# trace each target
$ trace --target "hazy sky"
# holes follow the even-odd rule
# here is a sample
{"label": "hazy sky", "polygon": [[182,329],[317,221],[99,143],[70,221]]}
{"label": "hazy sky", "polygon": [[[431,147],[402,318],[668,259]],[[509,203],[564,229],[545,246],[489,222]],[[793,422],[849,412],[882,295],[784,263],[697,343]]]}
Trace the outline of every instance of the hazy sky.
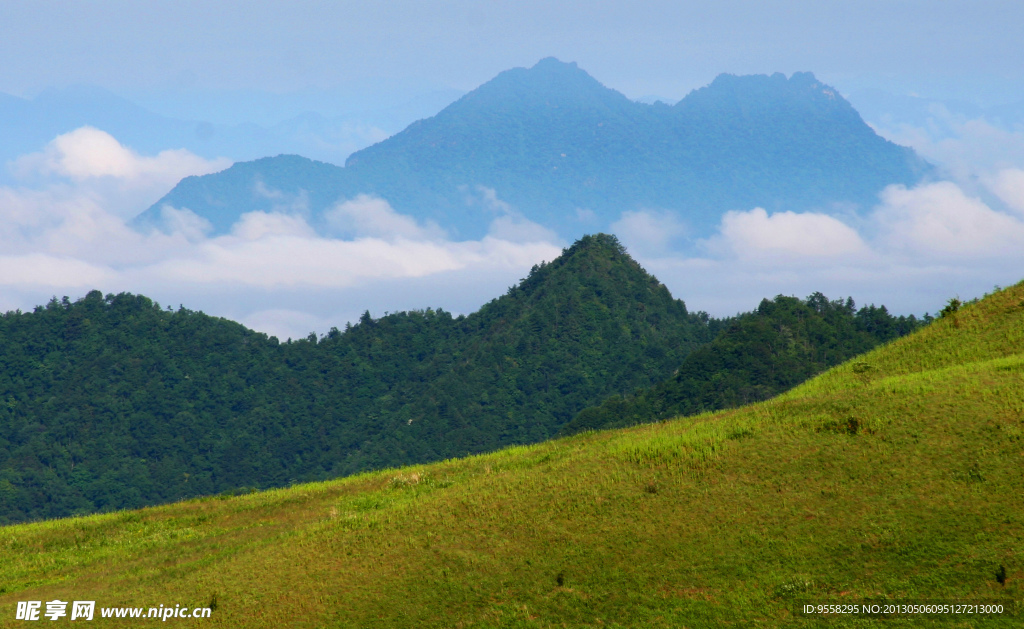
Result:
{"label": "hazy sky", "polygon": [[250,89],[283,92],[389,81],[469,90],[508,67],[529,66],[545,55],[576,62],[602,81],[634,98],[652,94],[678,99],[721,72],[758,73],[813,71],[822,79],[850,90],[866,86],[899,86],[937,97],[968,96],[995,101],[1024,99],[1024,48],[1019,44],[1024,8],[1020,0],[900,0],[841,2],[819,0],[682,2],[678,0],[621,2],[479,1],[426,2],[419,0],[360,2],[288,1],[96,0],[1,0],[0,91],[28,96],[46,87],[88,82],[118,91],[151,88]]}

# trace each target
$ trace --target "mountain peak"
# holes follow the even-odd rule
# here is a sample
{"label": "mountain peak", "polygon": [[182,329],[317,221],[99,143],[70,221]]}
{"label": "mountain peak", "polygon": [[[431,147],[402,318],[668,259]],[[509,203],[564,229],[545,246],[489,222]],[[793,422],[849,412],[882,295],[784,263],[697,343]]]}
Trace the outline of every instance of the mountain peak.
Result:
{"label": "mountain peak", "polygon": [[609,305],[626,303],[631,299],[657,299],[664,304],[675,303],[680,312],[685,314],[686,308],[681,300],[674,300],[663,285],[630,256],[616,236],[602,233],[582,236],[551,262],[535,265],[528,277],[512,290],[512,294],[529,295],[541,295],[553,290],[559,293],[565,293],[565,285],[585,286],[597,300]]}
{"label": "mountain peak", "polygon": [[804,115],[809,111],[822,111],[841,112],[845,115],[859,116],[850,104],[839,94],[838,90],[817,80],[812,72],[796,72],[787,78],[782,72],[769,75],[744,75],[720,74],[708,85],[693,91],[675,106],[680,111],[735,109],[739,108],[745,111],[760,110],[783,110]]}
{"label": "mountain peak", "polygon": [[585,235],[564,251],[562,256],[569,257],[591,255],[606,255],[612,257],[622,257],[632,259],[615,235],[599,233],[591,235]]}
{"label": "mountain peak", "polygon": [[563,62],[552,55],[538,61],[530,70],[535,71],[561,71],[565,72],[580,71],[577,62]]}
{"label": "mountain peak", "polygon": [[441,112],[455,112],[462,113],[473,108],[503,108],[518,109],[524,107],[551,109],[566,108],[581,109],[592,108],[602,103],[631,103],[624,95],[605,86],[573,62],[563,62],[554,57],[546,57],[529,68],[514,68],[502,72]]}
{"label": "mountain peak", "polygon": [[162,199],[149,212],[158,217],[163,206],[186,207],[211,220],[220,234],[241,211],[276,207],[280,201],[253,193],[268,188],[309,199],[306,205],[315,216],[340,199],[368,193],[386,199],[396,211],[443,225],[457,238],[479,238],[488,233],[494,218],[469,191],[488,188],[525,217],[570,238],[583,232],[609,228],[624,212],[658,208],[680,213],[694,237],[713,234],[724,210],[758,208],[795,211],[850,203],[869,208],[886,185],[915,183],[929,167],[911,151],[880,138],[837,91],[806,72],[749,76],[722,75],[673,106],[651,106],[637,103],[601,83],[574,63],[546,57],[531,67],[506,70],[432,117],[418,121],[384,141],[351,154],[342,170],[325,165],[277,163],[288,176],[235,177],[235,170],[191,181]]}

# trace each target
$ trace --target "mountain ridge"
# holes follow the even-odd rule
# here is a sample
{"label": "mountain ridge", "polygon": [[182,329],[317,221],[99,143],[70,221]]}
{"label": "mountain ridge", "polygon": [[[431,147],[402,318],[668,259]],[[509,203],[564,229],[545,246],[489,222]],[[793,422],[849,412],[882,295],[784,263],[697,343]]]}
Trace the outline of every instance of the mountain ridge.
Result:
{"label": "mountain ridge", "polygon": [[7,522],[153,504],[247,487],[280,487],[294,480],[315,480],[407,463],[436,460],[551,438],[578,410],[612,393],[654,383],[694,348],[710,340],[718,323],[687,308],[625,253],[614,237],[602,235],[583,238],[552,263],[536,266],[522,283],[468,316],[455,317],[441,310],[402,312],[374,318],[367,311],[355,326],[284,344],[229,321],[182,309],[167,311],[143,296],[90,293],[80,301],[54,300],[30,313],[11,312],[0,317],[0,428],[0,518]]}
{"label": "mountain ridge", "polygon": [[[690,355],[714,340],[728,322],[692,311],[630,257],[614,236],[599,234],[580,239],[551,262],[536,265],[522,281],[469,315],[455,317],[443,310],[407,311],[374,318],[366,311],[355,325],[285,343],[232,322],[182,308],[171,312],[141,295],[89,293],[77,301],[55,299],[29,313],[9,312],[0,317],[0,523],[135,507],[250,488],[266,489],[407,464],[440,460],[552,439],[584,409],[662,381]],[[861,350],[887,338],[880,336],[859,346]]]}
{"label": "mountain ridge", "polygon": [[[363,194],[384,197],[397,211],[450,228],[456,238],[478,238],[488,232],[494,214],[479,197],[480,190],[490,190],[528,219],[554,229],[567,238],[606,228],[626,211],[661,210],[676,211],[696,236],[709,234],[726,210],[748,210],[758,205],[769,210],[828,210],[836,202],[871,207],[879,190],[892,183],[912,185],[931,168],[911,150],[878,137],[842,96],[807,73],[744,76],[722,75],[674,105],[638,103],[605,86],[577,66],[548,57],[531,68],[506,70],[433,116],[414,123],[392,137],[350,155],[343,167],[309,189],[297,180],[279,190],[287,196],[337,195],[333,203]],[[271,211],[273,204],[255,195],[257,177],[225,172],[183,182],[136,219],[139,227],[159,227],[162,206],[186,207],[205,217],[211,203],[204,196],[215,179],[236,177],[233,189],[248,191],[235,199],[220,199],[237,216],[249,210]],[[314,226],[327,205],[309,205]],[[268,177],[273,161],[261,163],[260,177]]]}

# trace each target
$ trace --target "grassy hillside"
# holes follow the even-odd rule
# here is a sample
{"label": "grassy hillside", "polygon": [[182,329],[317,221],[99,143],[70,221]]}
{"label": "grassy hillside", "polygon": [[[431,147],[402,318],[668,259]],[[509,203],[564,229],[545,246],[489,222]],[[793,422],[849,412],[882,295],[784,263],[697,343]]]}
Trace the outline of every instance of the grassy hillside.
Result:
{"label": "grassy hillside", "polygon": [[[215,606],[211,619],[172,621],[177,626],[281,627],[532,627],[595,626],[668,627],[816,625],[827,626],[1021,626],[1024,587],[1024,287],[1021,283],[766,402],[728,411],[614,431],[600,432],[463,459],[230,498],[209,498],[144,510],[0,528],[0,626],[13,625],[17,600],[97,600],[97,606]],[[867,599],[906,602],[1001,601],[1007,612],[990,617],[806,620],[794,612],[801,602],[862,602]],[[95,620],[95,625],[129,626],[125,620]]]}

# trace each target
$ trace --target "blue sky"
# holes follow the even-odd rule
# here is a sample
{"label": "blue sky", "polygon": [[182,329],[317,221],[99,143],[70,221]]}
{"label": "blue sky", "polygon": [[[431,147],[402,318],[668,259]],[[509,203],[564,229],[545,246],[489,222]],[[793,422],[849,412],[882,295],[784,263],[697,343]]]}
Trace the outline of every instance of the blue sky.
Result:
{"label": "blue sky", "polygon": [[[267,133],[274,152],[295,152],[340,163],[348,152],[381,139],[512,66],[530,66],[547,55],[576,62],[598,80],[634,99],[653,95],[675,101],[725,71],[737,74],[810,71],[848,97],[880,135],[914,148],[942,169],[941,180],[883,193],[863,224],[849,225],[823,214],[767,213],[757,207],[724,215],[717,235],[696,245],[701,255],[672,251],[664,238],[684,230],[685,216],[668,210],[624,213],[612,226],[637,258],[693,309],[724,315],[753,308],[762,297],[817,292],[888,305],[898,313],[934,312],[955,294],[966,299],[1021,279],[1024,257],[1024,52],[1019,33],[1024,17],[1024,2],[899,1],[675,2],[382,2],[0,1],[0,92],[32,100],[49,90],[85,85],[102,87],[164,116],[233,126],[236,139]],[[170,235],[136,234],[124,224],[187,175],[212,172],[254,155],[227,143],[219,154],[194,154],[166,133],[143,148],[111,128],[64,128],[9,157],[0,181],[0,309],[29,309],[54,295],[78,298],[91,289],[144,293],[159,301],[229,317],[284,338],[344,325],[361,314],[431,306],[464,313],[501,294],[536,262],[555,256],[565,245],[540,226],[495,233],[479,241],[452,242],[390,208],[385,199],[343,199],[336,210],[360,217],[368,232],[350,240],[321,238],[295,215],[252,213],[228,236],[209,238],[193,215],[181,211],[179,229]],[[828,246],[811,251],[803,244],[825,234]]]}
{"label": "blue sky", "polygon": [[575,61],[609,85],[633,97],[656,94],[677,99],[724,71],[738,74],[809,71],[847,91],[867,86],[903,88],[935,97],[974,97],[992,101],[1024,99],[1023,56],[1019,40],[1024,4],[1011,1],[914,0],[838,2],[822,0],[684,2],[676,1],[620,2],[526,2],[424,1],[334,2],[295,0],[289,2],[129,1],[36,0],[32,2],[5,2],[0,34],[0,91],[29,96],[47,87],[87,82],[117,91],[151,89],[222,89],[284,92],[374,84],[470,89],[509,67],[528,65],[547,55]]}

